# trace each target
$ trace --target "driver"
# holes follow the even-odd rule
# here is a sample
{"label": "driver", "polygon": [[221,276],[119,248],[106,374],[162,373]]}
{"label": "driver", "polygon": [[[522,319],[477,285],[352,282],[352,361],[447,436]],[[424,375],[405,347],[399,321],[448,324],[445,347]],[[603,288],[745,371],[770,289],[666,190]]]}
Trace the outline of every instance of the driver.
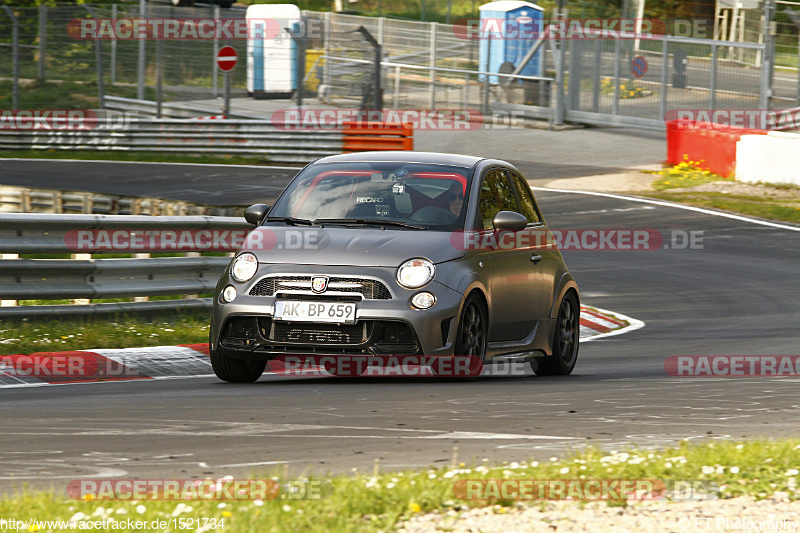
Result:
{"label": "driver", "polygon": [[453,181],[448,191],[445,195],[445,197],[448,201],[451,213],[458,217],[462,209],[464,197],[462,185],[458,181]]}

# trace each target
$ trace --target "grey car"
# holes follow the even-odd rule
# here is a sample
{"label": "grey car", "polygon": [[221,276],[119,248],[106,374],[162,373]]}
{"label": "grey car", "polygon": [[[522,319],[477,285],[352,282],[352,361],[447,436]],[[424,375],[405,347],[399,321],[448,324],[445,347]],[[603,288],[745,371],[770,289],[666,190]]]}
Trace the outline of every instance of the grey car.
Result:
{"label": "grey car", "polygon": [[221,277],[216,288],[210,332],[210,358],[217,377],[228,382],[251,382],[260,378],[269,360],[296,357],[325,359],[325,368],[337,376],[362,374],[364,366],[352,366],[348,372],[330,363],[348,359],[371,362],[395,358],[440,364],[438,374],[447,375],[440,363],[467,357],[466,376],[478,375],[485,363],[524,362],[540,375],[571,374],[577,359],[579,340],[579,293],[524,177],[514,166],[504,161],[467,156],[418,152],[363,152],[322,158],[308,165],[291,181],[271,208],[259,203],[245,210],[245,219],[256,226]]}

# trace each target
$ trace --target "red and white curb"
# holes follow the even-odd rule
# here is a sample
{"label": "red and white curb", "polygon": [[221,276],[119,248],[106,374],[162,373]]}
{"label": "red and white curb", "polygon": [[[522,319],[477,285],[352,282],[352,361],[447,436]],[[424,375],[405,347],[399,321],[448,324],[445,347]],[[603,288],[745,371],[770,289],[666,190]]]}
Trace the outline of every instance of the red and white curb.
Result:
{"label": "red and white curb", "polygon": [[[58,352],[45,352],[23,355],[10,355],[0,356],[0,388],[10,388],[97,382],[175,379],[213,376],[207,344],[199,344],[116,349],[81,350]],[[617,313],[588,306],[581,306],[580,325],[580,338],[582,343],[638,329],[644,326],[643,322]],[[267,367],[267,374],[319,375],[319,372],[308,374],[304,371],[285,371],[281,362]]]}

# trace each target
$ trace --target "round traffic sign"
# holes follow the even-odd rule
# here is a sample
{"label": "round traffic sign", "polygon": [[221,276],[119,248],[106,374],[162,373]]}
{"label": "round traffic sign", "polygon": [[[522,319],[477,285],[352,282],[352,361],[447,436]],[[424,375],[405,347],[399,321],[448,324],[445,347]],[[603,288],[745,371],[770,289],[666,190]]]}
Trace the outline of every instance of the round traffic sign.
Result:
{"label": "round traffic sign", "polygon": [[229,71],[235,67],[238,57],[236,50],[230,46],[225,46],[219,50],[217,54],[217,65],[221,71]]}
{"label": "round traffic sign", "polygon": [[633,76],[638,78],[643,76],[647,71],[648,66],[646,60],[643,56],[636,56],[631,63],[631,71]]}

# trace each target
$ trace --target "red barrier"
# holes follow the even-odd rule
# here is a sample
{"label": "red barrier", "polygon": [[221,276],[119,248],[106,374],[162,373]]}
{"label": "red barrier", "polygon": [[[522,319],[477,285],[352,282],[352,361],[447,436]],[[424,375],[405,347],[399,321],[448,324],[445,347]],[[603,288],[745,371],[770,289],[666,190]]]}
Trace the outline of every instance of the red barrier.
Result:
{"label": "red barrier", "polygon": [[343,149],[345,153],[361,151],[380,150],[413,150],[413,128],[407,124],[393,123],[345,121],[343,125],[344,142]]}
{"label": "red barrier", "polygon": [[767,134],[766,130],[739,128],[721,124],[683,120],[673,120],[667,122],[667,162],[676,165],[684,161],[684,155],[691,161],[698,162],[698,166],[724,177],[729,177],[734,172],[736,164],[736,144],[742,135],[755,134]]}

